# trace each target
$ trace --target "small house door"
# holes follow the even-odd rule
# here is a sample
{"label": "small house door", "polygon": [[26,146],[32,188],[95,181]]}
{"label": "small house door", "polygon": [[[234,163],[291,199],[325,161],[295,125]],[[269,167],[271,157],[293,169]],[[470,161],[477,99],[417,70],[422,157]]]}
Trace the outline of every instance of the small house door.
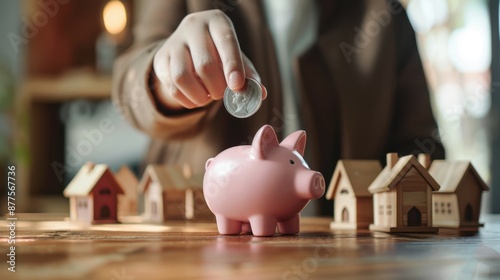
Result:
{"label": "small house door", "polygon": [[421,212],[415,207],[413,207],[408,211],[407,216],[407,225],[410,226],[421,226],[422,222],[421,216]]}
{"label": "small house door", "polygon": [[472,220],[473,222],[473,209],[471,205],[472,204],[467,204],[465,208],[465,221],[471,222]]}
{"label": "small house door", "polygon": [[109,207],[107,205],[103,205],[100,210],[100,217],[104,219],[109,218],[110,218],[110,212],[111,212]]}
{"label": "small house door", "polygon": [[346,207],[344,207],[342,211],[342,222],[349,222],[349,215],[348,211]]}
{"label": "small house door", "polygon": [[156,201],[152,201],[151,204],[151,215],[152,217],[156,217],[157,215],[157,203]]}

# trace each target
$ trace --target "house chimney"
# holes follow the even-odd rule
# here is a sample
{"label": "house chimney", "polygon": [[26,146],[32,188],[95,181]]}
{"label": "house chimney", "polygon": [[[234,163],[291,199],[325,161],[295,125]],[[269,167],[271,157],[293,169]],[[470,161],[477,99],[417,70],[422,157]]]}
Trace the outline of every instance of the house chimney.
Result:
{"label": "house chimney", "polygon": [[190,180],[192,176],[192,168],[190,164],[185,164],[182,166],[183,172],[183,176],[188,180]]}
{"label": "house chimney", "polygon": [[428,154],[420,153],[422,154],[418,154],[418,162],[426,169],[428,169],[430,167],[431,161],[430,155]]}
{"label": "house chimney", "polygon": [[89,171],[93,169],[94,168],[96,164],[92,162],[88,161],[90,162],[87,162],[86,164],[88,167]]}
{"label": "house chimney", "polygon": [[396,163],[397,162],[399,158],[397,153],[387,153],[386,158],[386,166],[390,168],[393,168]]}

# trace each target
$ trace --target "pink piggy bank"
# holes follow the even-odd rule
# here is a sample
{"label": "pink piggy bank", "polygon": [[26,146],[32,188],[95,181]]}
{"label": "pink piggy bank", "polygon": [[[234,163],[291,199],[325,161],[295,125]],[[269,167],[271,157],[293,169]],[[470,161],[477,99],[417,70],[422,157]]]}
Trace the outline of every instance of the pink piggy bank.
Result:
{"label": "pink piggy bank", "polygon": [[277,225],[280,234],[298,234],[300,227],[299,222],[300,218],[299,213],[311,199],[320,198],[325,192],[325,182],[321,173],[310,170],[303,158],[306,142],[306,131],[296,131],[279,143],[275,132],[270,125],[265,125],[257,133],[251,145],[238,146],[227,149],[206,162],[203,188],[205,199],[209,207],[216,217],[219,234],[238,234],[244,231],[251,231],[256,236],[274,236]]}

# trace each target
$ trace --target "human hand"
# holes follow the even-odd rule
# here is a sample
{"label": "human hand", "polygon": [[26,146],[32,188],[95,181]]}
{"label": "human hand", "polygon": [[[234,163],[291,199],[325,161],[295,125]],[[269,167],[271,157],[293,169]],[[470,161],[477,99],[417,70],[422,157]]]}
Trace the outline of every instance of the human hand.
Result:
{"label": "human hand", "polygon": [[[236,34],[231,20],[222,12],[217,9],[190,14],[185,17],[175,31],[160,48],[154,56],[153,65],[158,98],[161,103],[171,109],[179,109],[186,108],[191,109],[205,106],[214,100],[218,100],[223,97],[225,88],[229,86],[234,92],[243,88],[245,84],[245,77],[249,77],[261,82],[260,77],[249,59],[241,52]],[[261,84],[264,100],[268,94],[265,87]]]}

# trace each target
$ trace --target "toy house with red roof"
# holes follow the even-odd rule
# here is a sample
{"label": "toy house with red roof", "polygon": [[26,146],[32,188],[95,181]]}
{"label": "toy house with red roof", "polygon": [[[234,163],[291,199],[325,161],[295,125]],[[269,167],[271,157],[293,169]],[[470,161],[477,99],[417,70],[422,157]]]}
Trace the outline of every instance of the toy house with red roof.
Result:
{"label": "toy house with red roof", "polygon": [[64,196],[70,198],[70,217],[72,221],[91,223],[117,223],[117,211],[118,195],[123,193],[122,189],[107,165],[102,164],[85,163],[72,180],[64,190]]}

